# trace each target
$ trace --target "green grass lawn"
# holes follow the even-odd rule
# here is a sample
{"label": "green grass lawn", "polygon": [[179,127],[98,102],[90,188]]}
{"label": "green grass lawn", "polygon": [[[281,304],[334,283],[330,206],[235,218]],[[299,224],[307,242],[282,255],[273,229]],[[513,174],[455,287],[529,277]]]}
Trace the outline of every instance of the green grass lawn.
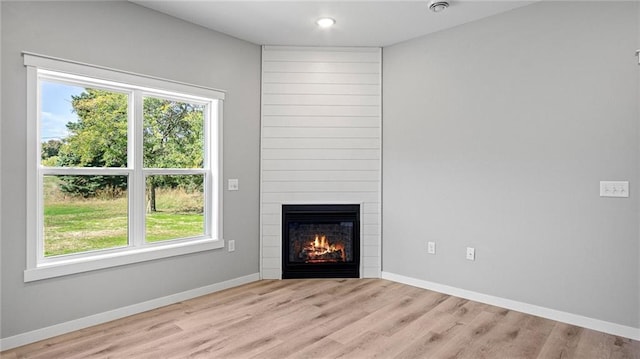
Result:
{"label": "green grass lawn", "polygon": [[[86,199],[61,196],[51,184],[55,178],[45,180],[44,237],[45,257],[126,246],[128,241],[127,197],[111,199]],[[179,190],[163,190],[158,192],[157,201],[157,212],[146,213],[146,242],[192,237],[204,234],[204,220],[202,212],[193,208],[202,208],[200,204],[202,195],[185,193]]]}
{"label": "green grass lawn", "polygon": [[127,207],[126,198],[108,201],[104,200],[92,200],[70,199],[62,202],[46,203],[44,211],[44,244],[45,256],[51,256],[117,247],[127,245],[128,226],[127,221]]}
{"label": "green grass lawn", "polygon": [[146,240],[150,242],[203,235],[204,231],[204,219],[202,214],[189,213],[155,212],[153,213],[148,213],[146,217]]}

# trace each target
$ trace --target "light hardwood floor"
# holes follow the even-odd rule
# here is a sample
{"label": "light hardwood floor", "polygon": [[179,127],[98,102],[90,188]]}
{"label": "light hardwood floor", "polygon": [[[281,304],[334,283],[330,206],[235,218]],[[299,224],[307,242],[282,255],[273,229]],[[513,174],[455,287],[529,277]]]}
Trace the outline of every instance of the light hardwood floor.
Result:
{"label": "light hardwood floor", "polygon": [[379,279],[308,280],[260,281],[172,305],[3,352],[2,359],[23,358],[337,358],[608,358],[640,358],[640,342],[634,341],[434,292]]}

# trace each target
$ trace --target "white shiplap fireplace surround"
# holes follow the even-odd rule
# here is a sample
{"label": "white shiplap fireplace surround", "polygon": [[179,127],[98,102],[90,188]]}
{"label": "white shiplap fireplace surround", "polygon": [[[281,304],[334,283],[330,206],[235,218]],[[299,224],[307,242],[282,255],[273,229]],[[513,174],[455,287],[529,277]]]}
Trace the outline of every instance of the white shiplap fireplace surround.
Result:
{"label": "white shiplap fireplace surround", "polygon": [[361,240],[360,277],[380,278],[381,267],[381,48],[321,48],[264,46],[262,55],[261,188],[261,274],[263,279],[280,279],[282,274],[281,211],[283,204],[360,204]]}

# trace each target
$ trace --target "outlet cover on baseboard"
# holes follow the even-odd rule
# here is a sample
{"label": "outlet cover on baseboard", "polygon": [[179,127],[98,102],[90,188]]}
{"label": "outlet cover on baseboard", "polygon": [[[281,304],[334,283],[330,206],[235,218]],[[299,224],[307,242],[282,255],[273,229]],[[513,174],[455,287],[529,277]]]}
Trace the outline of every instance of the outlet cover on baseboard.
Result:
{"label": "outlet cover on baseboard", "polygon": [[629,197],[629,181],[600,181],[600,197],[620,197],[624,198]]}

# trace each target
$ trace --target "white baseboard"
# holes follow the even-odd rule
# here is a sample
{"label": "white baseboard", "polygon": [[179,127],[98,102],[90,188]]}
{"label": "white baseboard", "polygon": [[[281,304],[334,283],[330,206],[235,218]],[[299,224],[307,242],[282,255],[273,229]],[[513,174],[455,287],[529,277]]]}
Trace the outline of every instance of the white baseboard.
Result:
{"label": "white baseboard", "polygon": [[245,284],[256,281],[260,279],[259,273],[255,273],[249,275],[202,287],[155,299],[132,305],[97,314],[85,317],[28,332],[5,338],[0,339],[0,351],[10,349],[70,332],[129,316],[197,297]]}
{"label": "white baseboard", "polygon": [[446,294],[475,301],[500,307],[557,321],[627,338],[635,340],[640,340],[640,328],[636,328],[565,312],[507,299],[484,294],[449,286],[387,272],[382,272],[382,278],[388,280]]}

